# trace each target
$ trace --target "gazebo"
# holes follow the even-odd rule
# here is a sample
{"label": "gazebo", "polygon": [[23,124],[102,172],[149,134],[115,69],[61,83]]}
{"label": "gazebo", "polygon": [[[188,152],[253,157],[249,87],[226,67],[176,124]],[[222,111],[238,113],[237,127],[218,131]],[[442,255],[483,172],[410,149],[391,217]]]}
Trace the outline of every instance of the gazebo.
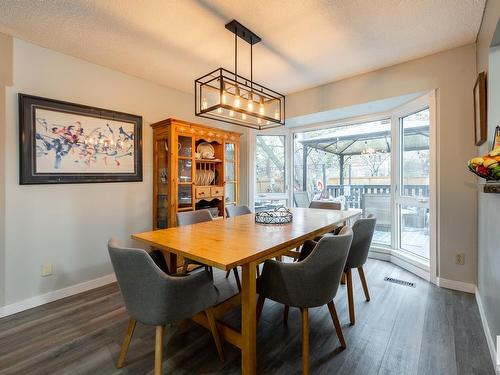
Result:
{"label": "gazebo", "polygon": [[[308,156],[311,149],[316,149],[327,153],[336,154],[339,158],[339,185],[344,185],[344,163],[347,156],[366,154],[387,153],[391,152],[391,126],[390,122],[382,122],[375,126],[371,123],[354,126],[344,127],[336,129],[332,128],[328,135],[299,141],[303,146],[303,172],[302,181],[303,191],[307,190]],[[413,121],[404,128],[404,151],[412,151],[425,150],[429,148],[429,127],[427,121]]]}

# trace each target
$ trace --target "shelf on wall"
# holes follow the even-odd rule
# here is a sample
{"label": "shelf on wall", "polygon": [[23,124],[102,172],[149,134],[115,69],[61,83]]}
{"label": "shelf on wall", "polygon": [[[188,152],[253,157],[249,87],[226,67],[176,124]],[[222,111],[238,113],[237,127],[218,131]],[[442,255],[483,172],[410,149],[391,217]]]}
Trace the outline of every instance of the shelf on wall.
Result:
{"label": "shelf on wall", "polygon": [[484,193],[487,193],[500,194],[500,183],[485,183],[481,184],[483,187],[482,189]]}
{"label": "shelf on wall", "polygon": [[466,182],[465,185],[471,187],[480,191],[484,193],[496,194],[500,194],[500,182],[475,182],[477,183],[470,182]]}

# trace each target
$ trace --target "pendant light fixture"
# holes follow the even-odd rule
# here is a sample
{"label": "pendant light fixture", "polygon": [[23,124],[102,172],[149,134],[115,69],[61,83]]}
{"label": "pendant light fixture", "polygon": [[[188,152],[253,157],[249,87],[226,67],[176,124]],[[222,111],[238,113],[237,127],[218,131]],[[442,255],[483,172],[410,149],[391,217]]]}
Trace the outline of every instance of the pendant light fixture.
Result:
{"label": "pendant light fixture", "polygon": [[[224,26],[235,35],[235,54],[234,73],[221,67],[195,80],[195,115],[260,130],[285,125],[285,96],[263,86],[253,81],[253,45],[261,41],[261,38],[234,19]],[[250,79],[238,75],[238,37],[250,44]]]}

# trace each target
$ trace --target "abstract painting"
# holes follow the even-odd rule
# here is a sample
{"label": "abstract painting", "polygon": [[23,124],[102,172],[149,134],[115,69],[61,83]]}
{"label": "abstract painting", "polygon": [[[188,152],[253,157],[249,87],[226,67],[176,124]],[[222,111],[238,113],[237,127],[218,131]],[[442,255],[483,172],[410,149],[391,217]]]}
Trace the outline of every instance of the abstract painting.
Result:
{"label": "abstract painting", "polygon": [[19,94],[20,120],[20,184],[65,183],[108,182],[142,181],[142,117],[133,115],[49,99]]}

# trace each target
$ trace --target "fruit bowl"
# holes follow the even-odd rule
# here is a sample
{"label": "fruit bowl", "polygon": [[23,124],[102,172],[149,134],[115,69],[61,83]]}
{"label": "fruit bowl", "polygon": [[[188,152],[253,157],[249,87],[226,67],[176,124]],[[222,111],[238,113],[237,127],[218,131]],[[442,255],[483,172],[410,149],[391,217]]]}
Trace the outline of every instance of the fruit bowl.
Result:
{"label": "fruit bowl", "polygon": [[500,148],[495,148],[486,155],[481,157],[476,157],[468,161],[468,169],[473,173],[480,177],[485,179],[489,181],[500,181]]}

